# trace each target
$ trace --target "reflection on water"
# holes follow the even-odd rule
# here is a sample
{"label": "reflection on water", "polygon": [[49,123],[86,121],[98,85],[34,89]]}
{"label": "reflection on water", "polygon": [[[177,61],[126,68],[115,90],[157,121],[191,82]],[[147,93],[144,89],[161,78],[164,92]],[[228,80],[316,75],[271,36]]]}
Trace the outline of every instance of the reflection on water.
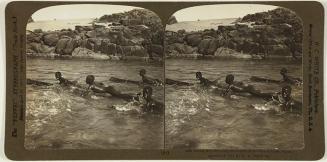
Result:
{"label": "reflection on water", "polygon": [[[165,124],[166,144],[166,148],[185,148],[208,149],[300,149],[304,147],[303,136],[303,127],[302,116],[295,114],[271,111],[259,110],[253,108],[252,104],[263,104],[267,101],[252,97],[237,96],[230,98],[224,98],[204,90],[198,86],[189,87],[175,86],[166,86],[165,92],[166,110]],[[286,61],[257,61],[223,60],[219,61],[215,60],[166,60],[165,67],[166,65],[165,77],[195,83],[195,72],[202,71],[204,76],[210,80],[214,80],[218,78],[222,83],[227,74],[231,73],[235,75],[235,80],[244,82],[253,85],[257,88],[265,92],[275,92],[280,90],[280,85],[263,83],[252,83],[249,79],[252,75],[276,79],[280,79],[279,71],[281,67],[286,67],[292,76],[298,77],[302,78],[302,68],[301,63],[290,62]],[[292,97],[298,101],[302,101],[302,87],[297,87],[293,86]]]}
{"label": "reflection on water", "polygon": [[[55,149],[158,149],[163,148],[163,117],[158,115],[144,114],[131,110],[138,108],[130,106],[123,100],[107,96],[97,96],[93,95],[81,96],[79,92],[74,89],[63,87],[56,84],[54,86],[44,87],[39,87],[27,85],[26,91],[27,106],[26,117],[25,148],[30,149],[46,148]],[[162,79],[163,74],[161,65],[139,62],[119,62],[97,61],[69,60],[59,60],[27,59],[27,78],[53,83],[57,83],[53,76],[56,71],[61,71],[64,77],[71,80],[76,80],[81,85],[86,87],[85,82],[85,77],[90,74],[95,75],[96,80],[112,86],[124,93],[135,94],[141,92],[142,87],[137,85],[130,84],[110,83],[109,78],[113,76],[133,80],[140,80],[138,73],[138,69],[145,68],[151,76]],[[162,102],[163,94],[163,87],[156,87],[154,90],[154,98]],[[112,108],[115,104],[116,109]]]}

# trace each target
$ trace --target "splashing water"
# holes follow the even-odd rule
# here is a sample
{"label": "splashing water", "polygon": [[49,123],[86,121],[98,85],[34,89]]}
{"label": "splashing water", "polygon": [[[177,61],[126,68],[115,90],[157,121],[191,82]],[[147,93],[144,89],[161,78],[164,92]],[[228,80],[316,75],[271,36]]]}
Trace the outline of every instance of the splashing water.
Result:
{"label": "splashing water", "polygon": [[[268,104],[265,100],[249,96],[243,96],[233,95],[229,97],[223,97],[209,90],[205,90],[199,86],[189,87],[166,86],[165,94],[166,112],[165,126],[166,130],[166,148],[173,148],[212,149],[275,149],[288,150],[301,149],[304,147],[303,138],[303,127],[302,116],[295,114],[277,112],[278,106]],[[270,60],[266,60],[258,62],[254,61],[226,60],[166,60],[166,77],[168,78],[191,83],[196,83],[195,72],[201,71],[204,77],[210,80],[215,80],[219,77],[219,82],[224,83],[224,77],[228,74],[235,74],[235,81],[241,81],[246,84],[250,84],[261,91],[266,92],[273,93],[280,90],[280,86],[276,84],[254,83],[249,80],[252,75],[276,79],[280,78],[279,71],[281,67],[286,67],[294,77],[301,77],[302,73],[301,68],[301,64],[278,60],[274,61]],[[302,87],[292,86],[292,97],[298,101],[302,101]]]}
{"label": "splashing water", "polygon": [[[102,82],[106,85],[114,86],[118,90],[124,93],[135,94],[140,92],[143,88],[136,85],[126,84],[112,83],[108,80],[112,76],[134,80],[139,80],[138,69],[146,68],[153,77],[162,79],[161,76],[162,67],[150,64],[144,64],[144,62],[117,62],[95,61],[73,60],[57,60],[27,59],[27,77],[33,79],[56,84],[53,86],[45,87],[40,87],[27,85],[26,90],[26,112],[25,145],[25,149],[158,149],[163,147],[163,117],[152,115],[151,114],[143,115],[135,111],[138,107],[121,99],[116,98],[109,95],[98,95],[82,90],[86,88],[85,77],[90,74],[96,75],[97,81]],[[72,81],[76,80],[83,89],[58,86],[54,76],[55,71],[61,71],[64,77]],[[163,89],[154,87],[154,97],[158,100],[162,97]],[[113,109],[115,104],[117,109]]]}

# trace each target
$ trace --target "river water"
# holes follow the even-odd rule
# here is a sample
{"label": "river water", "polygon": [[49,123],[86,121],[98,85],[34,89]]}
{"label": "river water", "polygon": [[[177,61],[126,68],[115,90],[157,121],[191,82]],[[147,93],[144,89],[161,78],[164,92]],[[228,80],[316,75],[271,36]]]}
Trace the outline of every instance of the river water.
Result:
{"label": "river water", "polygon": [[[65,88],[57,85],[45,87],[27,85],[27,104],[25,137],[25,147],[28,149],[158,149],[163,148],[163,116],[150,114],[142,114],[137,111],[133,111],[132,106],[126,106],[127,102],[120,99],[104,96],[97,96],[93,95],[81,97],[75,90]],[[27,58],[27,78],[53,83],[57,83],[54,77],[55,71],[61,71],[64,77],[70,80],[78,81],[79,84],[86,87],[85,82],[85,77],[90,74],[95,75],[97,81],[103,82],[104,84],[113,86],[118,90],[124,93],[135,94],[142,91],[142,87],[137,85],[129,84],[112,83],[108,80],[111,76],[134,80],[141,80],[137,72],[142,68],[146,69],[148,74],[156,78],[162,79],[163,73],[162,65],[142,62],[121,62],[74,60],[59,60],[33,59]],[[155,87],[153,93],[155,99],[162,102],[163,98],[163,87]],[[119,106],[120,110],[112,109],[113,105]]]}
{"label": "river water", "polygon": [[[156,115],[150,114],[145,114],[135,111],[135,107],[129,107],[125,101],[106,96],[97,96],[93,95],[81,96],[73,90],[65,88],[56,84],[52,86],[35,86],[27,85],[27,106],[26,110],[25,147],[29,149],[163,149],[165,136],[165,148],[225,149],[279,149],[283,150],[300,149],[304,147],[303,138],[303,124],[301,115],[288,113],[258,110],[253,108],[251,104],[264,104],[264,100],[251,97],[224,98],[203,90],[198,86],[176,86],[166,85],[165,90],[165,101],[166,106],[165,117]],[[149,76],[163,79],[163,70],[162,65],[155,63],[147,63],[140,61],[125,61],[65,60],[35,59],[27,58],[27,78],[53,83],[57,82],[54,77],[55,71],[61,71],[65,78],[77,81],[80,85],[85,86],[85,77],[90,74],[95,75],[96,80],[112,86],[124,93],[135,94],[142,90],[141,86],[130,84],[113,83],[109,81],[110,76],[134,80],[139,80],[138,71],[142,68],[146,69]],[[196,83],[195,72],[202,71],[204,77],[213,80],[219,78],[223,82],[225,75],[231,73],[235,75],[235,80],[250,84],[265,92],[277,92],[281,86],[276,84],[254,83],[248,80],[252,75],[280,79],[279,71],[281,67],[287,67],[291,76],[302,77],[301,64],[297,62],[276,60],[277,61],[265,60],[256,61],[242,60],[184,60],[180,59],[172,60],[165,60],[166,71],[164,75],[168,78],[192,83]],[[163,102],[164,92],[164,87],[154,87],[154,99]],[[292,97],[298,101],[302,101],[302,87],[293,86]],[[120,106],[120,109],[113,109],[113,105]]]}
{"label": "river water", "polygon": [[[166,96],[166,114],[165,118],[166,146],[168,148],[218,149],[276,149],[287,150],[300,149],[304,147],[303,138],[303,133],[304,129],[301,115],[279,112],[258,110],[253,108],[251,104],[263,104],[267,101],[251,97],[224,98],[203,90],[197,86],[186,87],[166,86],[165,90]],[[280,86],[275,84],[257,83],[253,83],[248,79],[252,76],[256,76],[267,77],[275,79],[280,79],[279,71],[281,67],[287,68],[291,76],[302,77],[302,68],[301,63],[297,62],[277,60],[260,60],[256,61],[244,60],[178,60],[166,60],[165,67],[166,65],[165,77],[175,79],[192,83],[196,83],[195,76],[195,72],[202,71],[204,77],[213,80],[219,78],[222,83],[226,74],[235,74],[235,81],[241,81],[253,85],[257,88],[265,92],[275,92],[280,90]],[[292,97],[298,101],[302,101],[302,87],[293,86]]]}

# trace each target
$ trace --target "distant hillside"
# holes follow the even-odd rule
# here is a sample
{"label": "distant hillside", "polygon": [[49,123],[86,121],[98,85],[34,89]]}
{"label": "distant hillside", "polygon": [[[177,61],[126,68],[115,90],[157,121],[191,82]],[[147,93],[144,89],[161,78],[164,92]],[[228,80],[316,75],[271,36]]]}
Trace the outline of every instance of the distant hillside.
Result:
{"label": "distant hillside", "polygon": [[177,32],[179,30],[183,29],[188,32],[193,31],[198,31],[208,29],[214,29],[216,30],[219,25],[227,25],[231,24],[237,20],[237,18],[230,18],[228,19],[217,19],[209,20],[191,21],[186,21],[180,22],[166,26],[166,30],[171,31]]}

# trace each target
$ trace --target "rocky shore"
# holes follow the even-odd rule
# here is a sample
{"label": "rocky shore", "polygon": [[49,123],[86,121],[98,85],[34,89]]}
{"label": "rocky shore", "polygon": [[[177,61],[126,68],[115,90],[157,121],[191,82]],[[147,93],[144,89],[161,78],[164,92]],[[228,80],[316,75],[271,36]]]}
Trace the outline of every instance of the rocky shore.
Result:
{"label": "rocky shore", "polygon": [[[27,56],[32,57],[68,58],[82,58],[105,59],[112,59],[117,60],[133,58],[152,59],[161,60],[163,56],[163,27],[160,19],[157,15],[150,11],[141,9],[135,9],[127,12],[109,15],[105,15],[95,20],[87,26],[77,26],[73,29],[66,29],[51,31],[43,31],[39,29],[31,31],[27,30],[27,37],[26,50]],[[34,21],[29,21],[30,23]]]}
{"label": "rocky shore", "polygon": [[[117,60],[139,59],[146,60],[162,60],[164,53],[164,45],[166,58],[191,58],[195,59],[200,58],[231,58],[254,59],[289,57],[299,60],[302,56],[302,23],[299,17],[293,12],[287,9],[282,8],[278,8],[270,11],[246,15],[242,18],[237,19],[232,23],[221,25],[217,25],[216,29],[207,29],[196,31],[186,31],[182,29],[174,31],[164,30],[159,17],[153,12],[143,9],[135,9],[127,12],[101,16],[86,26],[76,25],[74,29],[64,29],[52,31],[42,31],[40,28],[32,31],[27,30],[27,37],[26,52],[28,57],[70,58]],[[179,23],[174,16],[169,19],[168,25]],[[28,23],[33,23],[33,19],[29,19]]]}
{"label": "rocky shore", "polygon": [[197,58],[201,57],[214,58],[219,58],[223,57],[232,58],[259,59],[281,57],[298,59],[302,57],[302,23],[299,17],[293,12],[287,9],[282,8],[278,8],[270,11],[252,14],[250,14],[238,19],[229,25],[218,25],[216,29],[207,29],[199,31],[186,31],[182,29],[177,31],[165,31],[165,47],[166,57],[171,58],[182,57]]}

